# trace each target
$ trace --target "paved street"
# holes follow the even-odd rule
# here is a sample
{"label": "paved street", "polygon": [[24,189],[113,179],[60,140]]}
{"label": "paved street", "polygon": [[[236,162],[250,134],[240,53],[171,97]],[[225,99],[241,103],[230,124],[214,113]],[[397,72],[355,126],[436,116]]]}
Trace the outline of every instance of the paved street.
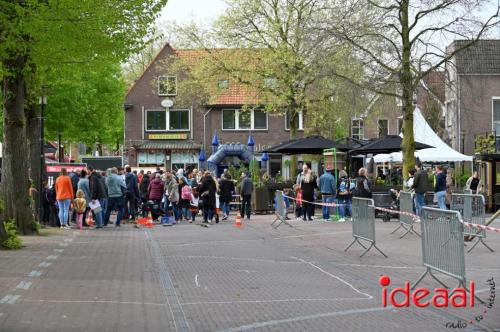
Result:
{"label": "paved street", "polygon": [[[0,251],[0,331],[307,331],[500,331],[500,303],[496,303],[493,309],[484,313],[484,307],[461,309],[384,308],[381,304],[381,286],[377,283],[381,274],[391,276],[391,287],[402,287],[405,280],[414,282],[424,270],[421,263],[420,239],[415,236],[400,237],[389,233],[398,225],[395,221],[388,223],[377,222],[377,244],[389,257],[385,258],[373,249],[361,259],[362,248],[355,245],[345,253],[343,249],[351,242],[351,223],[293,222],[294,229],[284,225],[274,231],[269,225],[273,218],[268,216],[256,216],[241,229],[236,228],[229,222],[205,228],[191,224],[146,229],[125,225],[119,229],[111,227],[101,230],[45,230],[45,236],[23,238],[26,248],[18,252]],[[466,256],[467,278],[476,281],[476,294],[483,299],[490,295],[486,280],[491,277],[500,282],[500,234],[490,232],[486,241],[497,252],[491,253],[480,245]],[[461,319],[469,324],[466,329],[446,329],[446,322],[455,323]],[[421,286],[438,287],[436,282],[426,278]],[[484,316],[481,322],[469,323],[478,315]],[[452,286],[456,281],[442,277]],[[498,220],[493,226],[500,227]]]}

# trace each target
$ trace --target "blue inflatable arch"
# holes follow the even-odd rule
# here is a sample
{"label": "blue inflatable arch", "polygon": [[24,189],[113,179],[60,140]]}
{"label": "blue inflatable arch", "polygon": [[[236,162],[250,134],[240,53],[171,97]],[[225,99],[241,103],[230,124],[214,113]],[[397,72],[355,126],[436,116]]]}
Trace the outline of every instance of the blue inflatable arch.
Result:
{"label": "blue inflatable arch", "polygon": [[247,146],[240,143],[229,143],[220,145],[215,153],[209,157],[207,161],[208,165],[208,170],[212,172],[217,173],[218,166],[223,159],[227,156],[237,156],[245,163],[249,163],[252,159],[252,153],[248,150]]}

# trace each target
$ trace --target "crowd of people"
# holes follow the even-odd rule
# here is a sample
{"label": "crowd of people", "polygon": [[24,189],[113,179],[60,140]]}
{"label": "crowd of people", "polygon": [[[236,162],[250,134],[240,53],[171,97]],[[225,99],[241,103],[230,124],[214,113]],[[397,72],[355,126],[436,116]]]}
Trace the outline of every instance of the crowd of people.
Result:
{"label": "crowd of people", "polygon": [[[350,179],[344,170],[337,171],[338,179],[332,169],[327,167],[325,172],[318,178],[311,169],[311,164],[306,162],[297,178],[292,191],[287,192],[287,196],[295,200],[295,212],[297,219],[308,220],[314,220],[315,203],[320,197],[323,204],[321,208],[323,220],[329,220],[333,210],[338,215],[338,221],[345,221],[347,217],[351,215],[352,197],[372,198],[373,184],[369,179],[367,168],[360,168],[356,179]],[[420,165],[410,170],[407,182],[405,184],[406,189],[414,194],[415,214],[420,215],[422,208],[425,204],[424,195],[429,192],[429,174],[433,182],[434,196],[434,203],[441,209],[450,209],[451,195],[453,187],[453,177],[442,165],[436,165],[432,175]],[[474,194],[480,194],[482,190],[482,184],[476,171],[466,182],[465,189],[469,189]]]}
{"label": "crowd of people", "polygon": [[203,223],[217,223],[221,220],[228,220],[231,210],[231,202],[235,201],[235,197],[239,197],[240,213],[242,217],[251,218],[251,197],[253,190],[253,184],[249,175],[245,171],[241,175],[240,185],[237,187],[229,172],[225,171],[220,178],[208,171],[194,169],[185,173],[183,169],[175,171],[165,171],[159,168],[154,171],[133,171],[129,165],[122,168],[111,168],[103,172],[89,167],[83,170],[69,173],[63,167],[53,186],[45,184],[43,195],[43,224],[68,229],[71,221],[79,228],[88,227],[91,220],[97,230],[109,225],[112,212],[116,212],[115,227],[121,227],[122,222],[134,222],[137,218],[150,216],[165,225],[184,221],[193,223],[200,214]]}

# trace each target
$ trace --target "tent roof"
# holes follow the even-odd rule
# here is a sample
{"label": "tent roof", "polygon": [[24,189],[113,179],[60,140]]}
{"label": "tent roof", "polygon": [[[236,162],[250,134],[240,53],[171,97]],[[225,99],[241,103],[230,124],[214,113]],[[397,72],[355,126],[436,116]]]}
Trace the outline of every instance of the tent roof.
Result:
{"label": "tent roof", "polygon": [[[441,139],[433,130],[427,122],[418,108],[414,109],[414,134],[415,140],[435,147],[433,148],[423,149],[414,153],[422,162],[444,162],[467,161],[472,161],[474,157],[461,154],[453,149],[444,142]],[[401,152],[396,152],[389,155],[374,157],[375,162],[382,162],[387,161],[402,162],[402,156]]]}
{"label": "tent roof", "polygon": [[324,149],[337,148],[339,152],[349,150],[349,148],[344,144],[325,138],[321,136],[311,136],[303,138],[290,140],[279,144],[262,151],[261,152],[275,153],[296,154],[322,154]]}
{"label": "tent roof", "polygon": [[[399,151],[401,150],[402,138],[397,135],[389,135],[377,139],[357,149],[352,150],[351,153],[367,154],[388,153]],[[433,145],[422,143],[416,139],[415,142],[415,149],[419,150],[431,147],[435,147]]]}

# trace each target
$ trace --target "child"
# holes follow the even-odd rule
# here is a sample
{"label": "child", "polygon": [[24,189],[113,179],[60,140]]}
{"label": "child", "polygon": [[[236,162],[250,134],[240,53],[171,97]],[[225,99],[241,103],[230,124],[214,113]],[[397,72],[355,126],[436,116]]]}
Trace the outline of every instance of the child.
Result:
{"label": "child", "polygon": [[195,217],[198,213],[199,209],[199,194],[197,189],[196,187],[192,189],[192,190],[189,209],[191,213],[191,219],[190,223],[194,222],[195,221]]}
{"label": "child", "polygon": [[83,222],[83,217],[85,213],[87,205],[86,201],[84,197],[84,192],[80,189],[79,189],[76,194],[76,199],[74,199],[73,203],[75,212],[77,213],[76,218],[77,228],[81,230],[84,228],[82,226]]}
{"label": "child", "polygon": [[295,195],[295,203],[296,201],[295,210],[295,214],[297,219],[301,219],[302,215],[302,193],[301,189],[299,185],[294,185]]}

